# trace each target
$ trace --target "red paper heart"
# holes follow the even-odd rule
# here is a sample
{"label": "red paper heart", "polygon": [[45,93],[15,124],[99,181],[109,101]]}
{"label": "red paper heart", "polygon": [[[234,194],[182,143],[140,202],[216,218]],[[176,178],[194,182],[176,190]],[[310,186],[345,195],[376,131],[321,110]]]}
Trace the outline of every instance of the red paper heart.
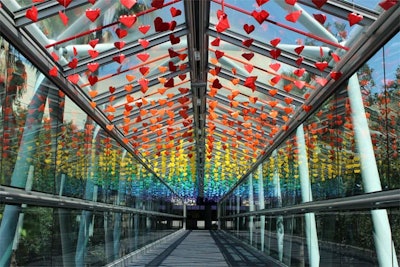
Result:
{"label": "red paper heart", "polygon": [[290,5],[295,5],[297,1],[298,0],[285,0],[286,3]]}
{"label": "red paper heart", "polygon": [[223,56],[224,56],[224,52],[219,50],[216,50],[215,53],[216,58],[219,59]]}
{"label": "red paper heart", "polygon": [[138,41],[140,45],[144,48],[147,48],[150,42],[147,40],[143,39],[139,39]]}
{"label": "red paper heart", "polygon": [[270,41],[270,43],[271,45],[275,47],[280,43],[281,39],[280,38],[276,38]]}
{"label": "red paper heart", "polygon": [[138,28],[138,29],[142,34],[146,34],[150,29],[152,27],[149,25],[140,25]]}
{"label": "red paper heart", "polygon": [[260,6],[261,8],[261,6],[269,1],[270,0],[256,0],[256,1],[259,7]]}
{"label": "red paper heart", "polygon": [[130,9],[135,5],[137,1],[135,0],[120,0],[120,3],[128,9]]}
{"label": "red paper heart", "polygon": [[340,72],[331,72],[330,75],[331,78],[335,80],[338,80],[342,75],[342,73]]}
{"label": "red paper heart", "polygon": [[127,37],[128,32],[127,30],[119,28],[118,27],[115,31],[115,32],[120,39],[125,37],[126,35]]}
{"label": "red paper heart", "polygon": [[56,66],[53,67],[53,68],[49,70],[49,75],[54,76],[54,77],[58,75],[58,70]]}
{"label": "red paper heart", "polygon": [[150,56],[150,54],[148,53],[142,53],[138,54],[135,56],[143,62],[147,61]]}
{"label": "red paper heart", "polygon": [[257,79],[257,76],[249,76],[251,77],[247,77],[245,83],[244,81],[244,86],[245,86],[252,89],[253,93],[255,91],[256,87],[255,83]]}
{"label": "red paper heart", "polygon": [[302,46],[296,47],[294,50],[298,55],[302,53],[301,52],[305,49],[304,48],[303,44]]}
{"label": "red paper heart", "polygon": [[352,26],[355,24],[359,23],[363,18],[363,16],[355,13],[354,12],[349,14],[348,13],[348,17],[349,25]]}
{"label": "red paper heart", "polygon": [[398,0],[386,0],[381,2],[380,1],[379,6],[381,6],[384,10],[388,10],[389,9],[398,3]]}
{"label": "red paper heart", "polygon": [[88,80],[91,86],[93,86],[96,82],[97,84],[98,79],[98,78],[99,77],[95,76],[90,75],[88,78]]}
{"label": "red paper heart", "polygon": [[178,23],[174,20],[170,22],[169,23],[169,30],[173,31],[175,28],[177,24]]}
{"label": "red paper heart", "polygon": [[171,60],[168,64],[169,69],[171,72],[175,72],[177,69],[177,65],[176,67],[172,61]]}
{"label": "red paper heart", "polygon": [[121,15],[119,18],[119,22],[126,26],[126,27],[131,28],[137,20],[137,19],[136,15]]}
{"label": "red paper heart", "polygon": [[230,24],[228,18],[226,14],[224,14],[220,16],[216,15],[219,17],[219,20],[216,26],[216,31],[220,33],[230,28]]}
{"label": "red paper heart", "polygon": [[249,61],[254,57],[254,53],[252,52],[248,52],[250,53],[243,53],[242,56],[243,57]]}
{"label": "red paper heart", "polygon": [[109,86],[109,92],[112,94],[115,92],[116,88],[112,86]]}
{"label": "red paper heart", "polygon": [[176,7],[171,7],[170,10],[171,16],[174,17],[180,16],[182,13],[183,12],[179,9],[174,8]]}
{"label": "red paper heart", "polygon": [[244,24],[243,28],[247,34],[249,34],[254,31],[255,27],[254,25]]}
{"label": "red paper heart", "polygon": [[118,49],[120,50],[121,49],[125,46],[125,42],[123,41],[116,41],[118,42],[114,42],[114,46]]}
{"label": "red paper heart", "polygon": [[276,59],[280,56],[281,52],[282,51],[278,49],[274,49],[270,51],[270,56],[271,54],[272,58]]}
{"label": "red paper heart", "polygon": [[170,58],[178,57],[179,55],[179,53],[178,53],[171,48],[169,48],[168,51]]}
{"label": "red paper heart", "polygon": [[92,40],[91,40],[87,43],[93,48],[95,48],[96,44],[97,45],[99,41],[99,39],[94,39]]}
{"label": "red paper heart", "polygon": [[178,76],[182,82],[183,81],[186,79],[187,75],[186,74],[182,74]]}
{"label": "red paper heart", "polygon": [[140,66],[139,70],[142,75],[145,76],[149,73],[149,67],[145,66],[141,67]]}
{"label": "red paper heart", "polygon": [[312,0],[312,1],[316,7],[320,9],[328,0]]}
{"label": "red paper heart", "polygon": [[99,67],[99,63],[95,62],[91,63],[88,63],[87,66],[88,70],[92,71],[90,72],[95,72],[98,68]]}
{"label": "red paper heart", "polygon": [[220,83],[219,79],[215,79],[212,84],[212,87],[218,89],[222,88],[222,84]]}
{"label": "red paper heart", "polygon": [[115,56],[114,55],[113,60],[120,64],[122,64],[123,60],[124,62],[125,56],[124,54],[120,54],[120,55]]}
{"label": "red paper heart", "polygon": [[250,38],[252,39],[247,39],[242,41],[242,44],[247,47],[250,47],[252,44],[254,40],[255,39]]}
{"label": "red paper heart", "polygon": [[73,58],[68,64],[69,67],[72,68],[76,68],[78,63],[78,59],[77,58]]}
{"label": "red paper heart", "polygon": [[274,64],[270,64],[269,67],[275,71],[277,72],[280,68],[281,67],[280,63],[272,63]]}
{"label": "red paper heart", "polygon": [[305,71],[305,69],[303,68],[299,69],[297,69],[293,71],[294,74],[299,77],[303,76],[303,75]]}
{"label": "red paper heart", "polygon": [[[280,81],[281,77],[280,75],[278,75],[274,76],[271,80],[270,78],[270,81],[272,85],[276,85]],[[270,90],[270,95],[271,93],[271,91],[276,93],[274,95],[276,94],[277,90]]]}
{"label": "red paper heart", "polygon": [[175,37],[174,34],[170,34],[169,37],[170,41],[172,45],[180,43],[180,39],[179,37]]}
{"label": "red paper heart", "polygon": [[154,24],[156,33],[157,32],[161,32],[169,30],[170,26],[169,23],[162,21],[164,20],[160,17],[158,17],[154,19]]}
{"label": "red paper heart", "polygon": [[151,4],[151,6],[158,9],[158,8],[162,8],[164,4],[164,0],[153,0]]}
{"label": "red paper heart", "polygon": [[71,0],[57,0],[59,4],[65,7],[65,8],[69,6],[69,4],[73,1]]}
{"label": "red paper heart", "polygon": [[258,23],[261,24],[268,18],[269,14],[267,11],[263,10],[259,11],[259,12],[255,10],[254,10],[251,15],[255,18]]}
{"label": "red paper heart", "polygon": [[68,17],[64,12],[60,11],[58,13],[61,20],[65,27],[66,26],[67,26],[69,18]]}
{"label": "red paper heart", "polygon": [[297,21],[300,17],[302,13],[302,11],[301,10],[297,10],[292,12],[287,15],[286,15],[285,19],[289,21],[294,23],[297,22]]}
{"label": "red paper heart", "polygon": [[88,50],[88,54],[92,57],[90,58],[96,58],[99,54],[100,53],[96,50]]}
{"label": "red paper heart", "polygon": [[313,16],[320,24],[324,24],[326,20],[326,15],[324,14],[313,14]]}
{"label": "red paper heart", "polygon": [[73,75],[69,75],[67,79],[74,84],[78,84],[77,83],[79,80],[79,75],[77,74],[71,74]]}
{"label": "red paper heart", "polygon": [[298,80],[294,81],[294,84],[300,89],[302,89],[305,85],[305,81],[301,81]]}
{"label": "red paper heart", "polygon": [[89,0],[87,1],[93,5],[95,4],[96,0]]}
{"label": "red paper heart", "polygon": [[296,63],[299,67],[300,66],[303,60],[303,57],[299,57],[296,61]]}
{"label": "red paper heart", "polygon": [[100,9],[98,8],[96,9],[86,9],[86,16],[90,21],[94,22],[100,15]]}
{"label": "red paper heart", "polygon": [[220,44],[220,38],[218,37],[214,39],[211,43],[211,45],[215,46],[219,46]]}
{"label": "red paper heart", "polygon": [[25,17],[26,15],[26,17],[34,22],[36,22],[38,19],[38,11],[36,7],[35,6],[31,6],[33,7],[27,10],[26,11]]}
{"label": "red paper heart", "polygon": [[168,79],[164,84],[164,86],[168,88],[174,87],[174,79],[172,78]]}
{"label": "red paper heart", "polygon": [[316,82],[322,86],[325,86],[327,82],[327,79],[321,77],[317,77],[315,80]]}
{"label": "red paper heart", "polygon": [[331,55],[335,62],[339,62],[340,61],[340,57],[336,54],[332,52]]}
{"label": "red paper heart", "polygon": [[254,67],[252,66],[254,65],[246,64],[245,63],[244,67],[248,73],[251,73],[252,72]]}
{"label": "red paper heart", "polygon": [[315,64],[316,68],[320,70],[320,71],[324,71],[325,69],[328,65],[329,64],[325,61],[321,62],[316,62]]}

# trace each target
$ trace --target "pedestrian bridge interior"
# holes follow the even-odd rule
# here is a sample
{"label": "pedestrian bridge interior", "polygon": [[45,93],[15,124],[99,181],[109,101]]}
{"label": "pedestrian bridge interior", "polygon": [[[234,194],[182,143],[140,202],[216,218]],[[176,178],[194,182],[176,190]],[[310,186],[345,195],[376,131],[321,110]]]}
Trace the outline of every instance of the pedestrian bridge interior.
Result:
{"label": "pedestrian bridge interior", "polygon": [[400,5],[398,0],[59,0],[1,0],[0,6],[0,266],[336,266],[397,266],[400,259],[400,137]]}

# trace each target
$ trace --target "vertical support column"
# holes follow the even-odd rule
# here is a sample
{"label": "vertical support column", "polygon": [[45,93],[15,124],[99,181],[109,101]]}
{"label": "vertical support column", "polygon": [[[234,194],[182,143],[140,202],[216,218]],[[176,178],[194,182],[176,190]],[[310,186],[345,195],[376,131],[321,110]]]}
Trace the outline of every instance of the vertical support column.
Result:
{"label": "vertical support column", "polygon": [[[236,195],[236,215],[239,215],[240,211],[240,196],[238,195]],[[236,230],[237,230],[236,234],[239,235],[240,225],[240,219],[238,216],[236,219]]]}
{"label": "vertical support column", "polygon": [[[278,209],[282,207],[282,199],[281,195],[280,182],[278,166],[277,159],[277,153],[275,149],[272,154],[272,156],[274,160],[273,181],[274,187],[274,195],[276,199],[276,204]],[[282,263],[283,259],[283,255],[284,237],[284,229],[283,216],[279,215],[281,216],[277,216],[276,223],[276,233],[279,259]]]}
{"label": "vertical support column", "polygon": [[[297,129],[296,134],[299,153],[299,171],[301,187],[302,199],[303,203],[307,202],[311,202],[313,200],[312,195],[311,186],[309,176],[309,170],[305,139],[303,125],[300,125]],[[311,267],[319,267],[320,258],[318,240],[316,228],[315,215],[314,213],[306,213],[305,216],[307,247]]]}
{"label": "vertical support column", "polygon": [[[253,175],[251,172],[248,179],[249,183],[249,210],[250,212],[254,211],[254,199],[253,180]],[[253,243],[254,222],[254,216],[250,216],[249,219],[249,237],[250,245],[254,244]]]}
{"label": "vertical support column", "polygon": [[187,207],[185,203],[183,203],[183,218],[184,216],[183,221],[183,229],[186,230],[187,228],[186,224],[187,218]]}
{"label": "vertical support column", "polygon": [[[263,177],[263,172],[262,165],[261,163],[258,167],[258,176],[259,196],[259,206],[260,210],[266,209],[265,208],[264,194]],[[263,251],[264,251],[265,243],[265,215],[261,215],[260,218],[260,250]]]}
{"label": "vertical support column", "polygon": [[[348,80],[348,93],[350,102],[352,119],[355,136],[355,139],[360,157],[361,168],[364,190],[367,193],[381,191],[382,189],[377,166],[370,133],[367,119],[365,113],[364,107],[361,94],[361,89],[359,84],[357,75],[355,74]],[[378,260],[380,266],[387,266],[398,267],[398,263],[392,239],[390,224],[386,210],[372,210],[371,212],[373,225],[374,229],[373,234]]]}

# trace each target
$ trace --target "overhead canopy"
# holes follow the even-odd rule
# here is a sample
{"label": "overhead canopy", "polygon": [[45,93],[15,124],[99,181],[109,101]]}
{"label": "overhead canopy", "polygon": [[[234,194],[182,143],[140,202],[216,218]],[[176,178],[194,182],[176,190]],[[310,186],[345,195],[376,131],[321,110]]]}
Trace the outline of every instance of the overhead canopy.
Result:
{"label": "overhead canopy", "polygon": [[363,43],[358,41],[370,29],[382,22],[381,15],[396,5],[398,1],[284,0],[216,0],[210,1],[152,0],[127,0],[115,1],[103,0],[13,1],[5,0],[2,8],[9,12],[15,27],[30,37],[52,64],[38,62],[52,80],[65,85],[60,87],[97,121],[105,129],[156,174],[161,179],[173,185],[189,181],[196,185],[199,197],[217,198],[222,195],[243,176],[247,174],[314,110],[316,106],[327,98],[347,75],[344,59],[355,55]]}

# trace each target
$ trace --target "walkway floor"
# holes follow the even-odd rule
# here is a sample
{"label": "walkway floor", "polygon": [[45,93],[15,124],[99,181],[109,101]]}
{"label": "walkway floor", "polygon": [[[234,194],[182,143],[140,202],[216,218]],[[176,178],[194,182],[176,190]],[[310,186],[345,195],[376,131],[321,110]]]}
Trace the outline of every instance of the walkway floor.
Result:
{"label": "walkway floor", "polygon": [[249,247],[243,243],[236,242],[224,234],[218,231],[206,231],[197,230],[193,231],[187,231],[182,235],[175,237],[168,242],[158,245],[154,248],[136,258],[128,267],[140,267],[138,266],[149,267],[157,266],[166,267],[193,266],[216,267],[239,266],[278,266],[265,255]]}

